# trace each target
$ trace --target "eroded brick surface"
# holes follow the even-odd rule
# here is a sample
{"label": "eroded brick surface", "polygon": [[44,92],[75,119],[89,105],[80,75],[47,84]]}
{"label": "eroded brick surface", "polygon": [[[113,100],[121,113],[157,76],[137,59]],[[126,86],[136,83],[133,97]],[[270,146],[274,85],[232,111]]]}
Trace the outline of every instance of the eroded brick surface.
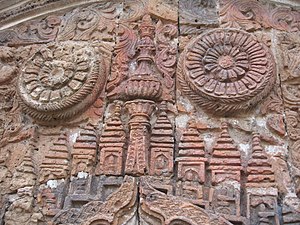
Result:
{"label": "eroded brick surface", "polygon": [[12,1],[7,9],[0,12],[0,140],[0,225],[90,225],[101,224],[188,225],[192,224],[221,225],[259,225],[300,224],[300,123],[299,119],[300,97],[299,91],[300,61],[300,5],[295,1],[213,0],[159,0],[93,1],[71,0],[46,1]]}

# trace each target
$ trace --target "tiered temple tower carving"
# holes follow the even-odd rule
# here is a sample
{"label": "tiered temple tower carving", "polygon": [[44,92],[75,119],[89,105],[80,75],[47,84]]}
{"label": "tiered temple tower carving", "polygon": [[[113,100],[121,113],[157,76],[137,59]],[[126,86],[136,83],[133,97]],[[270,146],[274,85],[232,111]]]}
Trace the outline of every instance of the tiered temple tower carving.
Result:
{"label": "tiered temple tower carving", "polygon": [[124,127],[120,117],[121,115],[121,102],[116,102],[114,106],[115,106],[114,112],[112,116],[106,121],[105,127],[101,136],[99,145],[100,149],[100,158],[96,173],[108,175],[122,175],[123,171],[123,159],[125,155],[124,152],[124,147],[126,139]]}
{"label": "tiered temple tower carving", "polygon": [[12,0],[0,0],[0,224],[15,225],[93,225],[97,224],[196,225],[300,225],[300,101],[299,86],[300,18],[299,3],[295,0],[144,0],[140,1],[76,0]]}

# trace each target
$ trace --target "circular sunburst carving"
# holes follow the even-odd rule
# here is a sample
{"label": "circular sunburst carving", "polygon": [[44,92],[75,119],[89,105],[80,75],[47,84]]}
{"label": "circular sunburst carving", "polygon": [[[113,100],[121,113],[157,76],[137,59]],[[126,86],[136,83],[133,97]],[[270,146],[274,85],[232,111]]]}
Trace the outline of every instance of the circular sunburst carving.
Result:
{"label": "circular sunburst carving", "polygon": [[254,36],[244,31],[232,29],[214,29],[199,36],[190,43],[182,54],[180,60],[178,75],[179,81],[184,92],[201,106],[210,111],[220,114],[226,114],[250,108],[257,104],[263,98],[269,93],[275,81],[275,64],[271,53],[265,45],[256,40]]}
{"label": "circular sunburst carving", "polygon": [[106,78],[104,63],[100,63],[100,56],[95,52],[93,48],[79,43],[69,42],[54,44],[50,44],[42,47],[27,61],[18,81],[18,90],[22,105],[26,113],[36,119],[45,121],[60,120],[72,117],[85,109],[88,105],[92,104],[95,100],[99,91],[103,89]]}

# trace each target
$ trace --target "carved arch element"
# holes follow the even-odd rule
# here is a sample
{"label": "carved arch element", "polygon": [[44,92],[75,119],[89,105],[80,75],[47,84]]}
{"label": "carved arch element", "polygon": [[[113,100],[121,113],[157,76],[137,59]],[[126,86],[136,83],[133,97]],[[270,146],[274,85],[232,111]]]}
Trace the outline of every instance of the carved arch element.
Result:
{"label": "carved arch element", "polygon": [[141,204],[139,209],[142,221],[143,220],[148,222],[159,221],[160,224],[167,225],[174,225],[178,224],[191,225],[198,225],[202,224],[209,225],[221,225],[225,224],[225,219],[209,213],[203,209],[196,206],[188,202],[181,200],[175,196],[167,195],[154,189],[154,188],[150,186],[150,180],[146,177],[141,178],[140,190],[140,194]]}
{"label": "carved arch element", "polygon": [[104,87],[107,75],[104,60],[101,55],[98,54],[93,47],[83,44],[68,41],[57,44],[52,43],[41,47],[27,62],[19,78],[17,86],[21,104],[25,112],[32,117],[40,121],[50,121],[68,119],[82,112],[95,101],[99,93]]}
{"label": "carved arch element", "polygon": [[252,108],[268,94],[272,88],[275,81],[275,63],[272,55],[270,51],[264,44],[259,42],[252,34],[244,31],[233,29],[212,29],[191,41],[185,49],[180,58],[178,72],[178,79],[184,93],[196,103],[209,111],[218,114],[229,114],[235,112]]}
{"label": "carved arch element", "polygon": [[135,203],[136,205],[137,191],[136,179],[132,177],[126,176],[120,188],[115,192],[111,194],[105,202],[97,201],[92,201],[83,206],[81,209],[76,209],[64,210],[55,216],[53,220],[53,225],[101,225],[112,224],[119,225],[124,224],[132,218],[136,210]]}

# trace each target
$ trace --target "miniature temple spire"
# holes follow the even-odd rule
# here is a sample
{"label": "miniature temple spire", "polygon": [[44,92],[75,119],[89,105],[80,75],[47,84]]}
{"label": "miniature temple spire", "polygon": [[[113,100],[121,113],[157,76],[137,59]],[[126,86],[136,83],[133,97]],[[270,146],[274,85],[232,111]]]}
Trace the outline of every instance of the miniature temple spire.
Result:
{"label": "miniature temple spire", "polygon": [[246,191],[247,199],[247,217],[252,223],[252,221],[256,224],[274,224],[279,225],[278,211],[277,206],[278,190],[275,181],[274,172],[270,163],[267,155],[262,147],[260,137],[258,133],[253,133],[252,142],[252,156],[248,162],[247,173]]}
{"label": "miniature temple spire", "polygon": [[94,128],[91,124],[87,124],[80,132],[73,147],[72,158],[72,175],[76,175],[79,172],[85,172],[90,173],[92,170],[93,166],[95,162],[97,152],[97,136]]}
{"label": "miniature temple spire", "polygon": [[214,184],[222,182],[228,178],[233,180],[240,181],[241,173],[241,155],[239,151],[235,145],[234,145],[233,141],[228,132],[228,127],[227,123],[223,122],[221,126],[221,134],[217,140],[217,142],[213,148],[212,159],[211,157],[209,169],[212,171],[212,183]]}
{"label": "miniature temple spire", "polygon": [[137,44],[137,48],[140,52],[140,53],[137,59],[138,65],[138,67],[135,72],[136,75],[151,75],[153,72],[150,66],[153,61],[153,55],[155,51],[155,47],[153,39],[154,37],[155,28],[152,23],[152,19],[151,19],[150,15],[145,15],[142,19],[142,23],[140,26],[140,34],[141,38],[138,42]]}
{"label": "miniature temple spire", "polygon": [[125,138],[125,134],[124,127],[120,118],[121,114],[121,102],[117,101],[115,103],[115,107],[113,115],[107,121],[103,132],[101,136],[99,145],[100,149],[100,162],[97,169],[97,173],[101,174],[110,175],[122,175],[123,164],[122,160],[124,153]]}
{"label": "miniature temple spire", "polygon": [[166,102],[162,102],[160,108],[160,113],[154,126],[152,130],[151,137],[151,144],[150,142],[151,147],[150,172],[151,175],[170,175],[173,170],[173,158],[174,140],[173,127],[167,115],[167,107]]}
{"label": "miniature temple spire", "polygon": [[62,179],[67,177],[69,169],[69,152],[67,142],[67,138],[65,132],[58,137],[58,140],[53,143],[45,157],[40,167],[41,167],[41,172],[40,181],[44,181],[52,179]]}
{"label": "miniature temple spire", "polygon": [[193,181],[197,181],[200,183],[205,183],[205,163],[207,160],[205,157],[205,151],[203,139],[200,136],[198,131],[195,126],[195,121],[190,121],[189,126],[188,124],[188,129],[184,131],[179,144],[179,153],[176,159],[178,163],[178,179],[182,180]]}
{"label": "miniature temple spire", "polygon": [[252,144],[252,156],[248,163],[247,172],[248,172],[247,181],[247,186],[258,186],[260,187],[268,185],[273,186],[275,185],[275,181],[274,172],[267,156],[262,147],[260,141],[261,143],[260,138],[258,133],[254,133],[253,135]]}

